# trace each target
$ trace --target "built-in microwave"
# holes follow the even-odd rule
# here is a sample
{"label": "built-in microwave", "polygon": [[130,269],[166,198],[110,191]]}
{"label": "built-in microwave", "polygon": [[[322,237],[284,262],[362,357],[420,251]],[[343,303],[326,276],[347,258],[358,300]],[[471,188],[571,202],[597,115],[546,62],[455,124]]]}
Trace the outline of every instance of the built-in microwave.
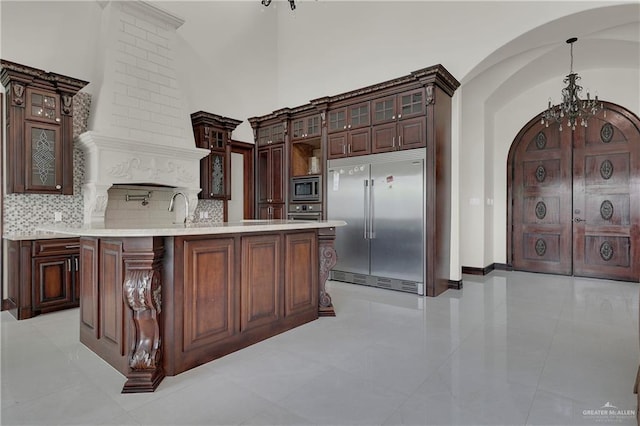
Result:
{"label": "built-in microwave", "polygon": [[291,179],[291,193],[290,202],[321,202],[321,181],[320,176],[306,176],[304,177],[295,177]]}

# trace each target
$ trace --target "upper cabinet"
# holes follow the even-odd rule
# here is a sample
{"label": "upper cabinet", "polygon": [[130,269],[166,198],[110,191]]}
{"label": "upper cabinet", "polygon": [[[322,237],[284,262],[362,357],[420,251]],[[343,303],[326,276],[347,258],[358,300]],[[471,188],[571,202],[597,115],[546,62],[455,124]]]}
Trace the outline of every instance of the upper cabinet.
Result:
{"label": "upper cabinet", "polygon": [[202,199],[219,199],[228,200],[230,196],[230,142],[232,132],[242,121],[205,112],[200,111],[192,114],[191,118],[196,146],[200,148],[209,149],[211,153],[203,158],[200,165],[201,185],[202,190],[198,197]]}
{"label": "upper cabinet", "polygon": [[254,137],[257,144],[254,181],[256,200],[256,219],[282,219],[286,217],[288,157],[289,153],[288,144],[283,142],[288,141],[289,109],[283,109],[262,117],[253,117],[248,119],[254,131]]}
{"label": "upper cabinet", "polygon": [[257,132],[257,145],[262,146],[280,143],[284,143],[286,125],[283,122],[274,124],[259,128]]}
{"label": "upper cabinet", "polygon": [[73,96],[88,83],[88,82],[10,62],[1,59],[0,79],[7,93],[7,134],[7,193],[73,194]]}
{"label": "upper cabinet", "polygon": [[418,148],[426,146],[425,118],[426,108],[425,89],[421,87],[394,95],[385,96],[372,101],[373,107],[372,120],[373,124],[372,131],[372,153],[380,153],[398,150]]}
{"label": "upper cabinet", "polygon": [[313,114],[306,117],[295,118],[291,120],[291,137],[292,141],[318,138],[321,134],[321,118],[320,114]]}

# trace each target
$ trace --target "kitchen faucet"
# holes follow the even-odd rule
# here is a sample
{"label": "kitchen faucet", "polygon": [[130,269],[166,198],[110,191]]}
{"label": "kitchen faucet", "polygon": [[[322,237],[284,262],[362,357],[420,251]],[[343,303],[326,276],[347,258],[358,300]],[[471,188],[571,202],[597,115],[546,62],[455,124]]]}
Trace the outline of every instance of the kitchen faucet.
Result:
{"label": "kitchen faucet", "polygon": [[174,203],[175,199],[177,195],[182,195],[185,201],[185,215],[184,222],[186,225],[189,214],[189,204],[187,196],[182,192],[176,192],[172,195],[168,209],[169,212],[173,211]]}

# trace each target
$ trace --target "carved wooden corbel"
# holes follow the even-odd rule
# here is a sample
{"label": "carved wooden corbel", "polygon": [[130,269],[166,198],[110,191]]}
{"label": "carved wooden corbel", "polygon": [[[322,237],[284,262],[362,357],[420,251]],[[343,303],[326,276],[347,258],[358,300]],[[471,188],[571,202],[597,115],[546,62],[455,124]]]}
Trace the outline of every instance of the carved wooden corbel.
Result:
{"label": "carved wooden corbel", "polygon": [[162,307],[161,295],[162,287],[162,267],[160,261],[164,250],[155,250],[133,253],[129,259],[126,250],[124,256],[126,268],[123,286],[123,294],[126,304],[133,312],[133,322],[135,329],[134,340],[132,344],[129,360],[130,369],[122,393],[153,392],[165,376],[162,361],[161,317]]}
{"label": "carved wooden corbel", "polygon": [[433,87],[433,85],[430,85],[426,87],[426,105],[434,104],[435,102],[435,97]]}
{"label": "carved wooden corbel", "polygon": [[25,101],[24,96],[24,94],[25,86],[19,84],[13,83],[12,85],[13,91],[12,104],[16,106],[23,106]]}
{"label": "carved wooden corbel", "polygon": [[335,228],[319,228],[318,232],[319,246],[320,275],[319,278],[319,316],[336,316],[331,297],[326,290],[326,282],[329,276],[330,271],[337,264],[337,255],[334,247],[335,237]]}
{"label": "carved wooden corbel", "polygon": [[73,111],[72,112],[73,106],[73,96],[67,95],[63,95],[61,96],[62,104],[62,113],[66,115],[72,115]]}

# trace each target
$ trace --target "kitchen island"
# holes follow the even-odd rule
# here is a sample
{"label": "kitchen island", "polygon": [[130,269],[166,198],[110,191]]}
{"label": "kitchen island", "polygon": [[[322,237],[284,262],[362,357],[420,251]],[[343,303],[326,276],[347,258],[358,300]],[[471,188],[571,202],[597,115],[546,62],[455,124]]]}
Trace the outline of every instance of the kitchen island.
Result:
{"label": "kitchen island", "polygon": [[154,225],[119,224],[79,227],[49,226],[41,230],[80,237],[80,341],[127,377],[122,393],[153,392],[166,375],[172,376],[323,316],[335,315],[330,296],[325,290],[325,282],[337,259],[334,247],[335,227],[346,225],[343,221],[243,221],[232,223]]}

